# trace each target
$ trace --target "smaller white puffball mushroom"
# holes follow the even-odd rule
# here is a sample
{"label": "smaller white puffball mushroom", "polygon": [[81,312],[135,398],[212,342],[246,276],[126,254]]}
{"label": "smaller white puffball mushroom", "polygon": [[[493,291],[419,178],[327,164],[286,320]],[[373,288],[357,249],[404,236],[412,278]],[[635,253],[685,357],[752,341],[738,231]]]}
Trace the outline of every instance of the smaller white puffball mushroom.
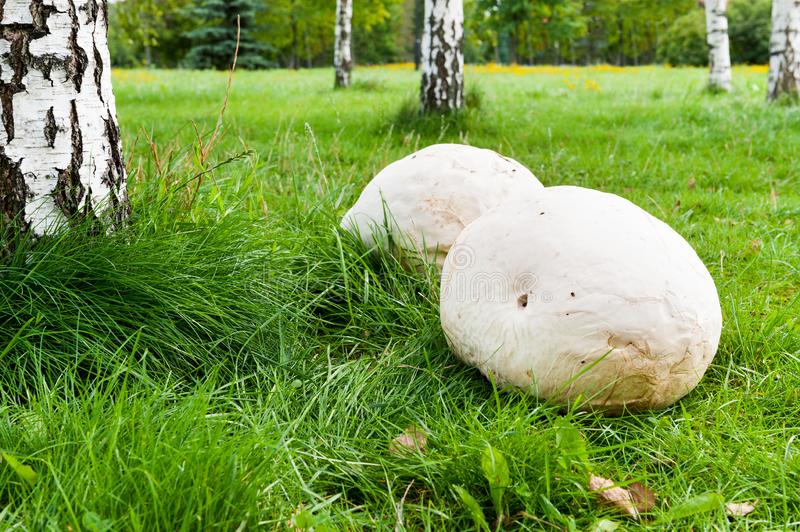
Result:
{"label": "smaller white puffball mushroom", "polygon": [[561,405],[581,398],[588,406],[611,413],[667,407],[696,387],[717,351],[722,325],[720,303],[713,279],[691,246],[670,227],[622,197],[578,187],[550,187],[532,199],[503,205],[479,218],[462,232],[447,258],[442,274],[440,306],[442,327],[456,356],[494,378],[499,385],[509,384]]}
{"label": "smaller white puffball mushroom", "polygon": [[396,253],[404,259],[411,255],[436,263],[440,269],[448,251],[464,227],[489,210],[513,198],[530,196],[542,190],[543,186],[528,169],[517,162],[490,150],[455,144],[439,144],[429,146],[389,165],[376,175],[363,191],[355,204],[344,216],[341,225],[347,230],[358,234],[368,247],[378,246]]}

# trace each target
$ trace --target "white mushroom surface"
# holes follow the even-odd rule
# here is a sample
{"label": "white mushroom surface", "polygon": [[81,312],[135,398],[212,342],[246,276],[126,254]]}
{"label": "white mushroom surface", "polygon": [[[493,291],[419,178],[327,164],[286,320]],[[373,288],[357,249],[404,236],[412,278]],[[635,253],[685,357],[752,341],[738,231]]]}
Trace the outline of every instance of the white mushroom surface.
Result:
{"label": "white mushroom surface", "polygon": [[519,163],[490,150],[455,144],[439,144],[429,146],[389,165],[376,175],[363,191],[355,204],[345,215],[341,223],[342,227],[359,235],[368,247],[376,246],[391,250],[405,260],[411,256],[434,262],[441,268],[448,251],[464,227],[489,210],[514,198],[531,196],[544,188],[531,172]]}
{"label": "white mushroom surface", "polygon": [[510,384],[558,405],[581,399],[590,407],[610,412],[663,408],[675,402],[697,386],[718,348],[722,324],[720,304],[714,281],[692,247],[670,227],[622,197],[583,188],[562,186],[547,188],[533,199],[502,205],[476,220],[462,232],[446,260],[442,274],[440,309],[443,329],[456,356],[494,378],[499,385]]}

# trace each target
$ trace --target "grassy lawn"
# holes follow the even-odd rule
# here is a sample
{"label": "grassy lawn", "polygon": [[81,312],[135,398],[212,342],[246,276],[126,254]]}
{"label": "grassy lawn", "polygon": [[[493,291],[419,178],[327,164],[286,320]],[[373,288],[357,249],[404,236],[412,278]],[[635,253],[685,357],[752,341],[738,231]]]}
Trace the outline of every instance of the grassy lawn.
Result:
{"label": "grassy lawn", "polygon": [[[453,486],[460,486],[477,500],[491,526],[497,515],[480,462],[488,444],[506,457],[511,478],[502,500],[506,529],[589,529],[606,518],[628,527],[750,529],[800,527],[800,107],[766,106],[764,69],[736,68],[734,94],[717,96],[704,93],[704,69],[484,69],[466,71],[473,109],[452,120],[415,118],[418,74],[403,68],[358,69],[352,91],[332,91],[333,71],[237,73],[223,128],[212,140],[226,85],[226,74],[176,71],[115,71],[115,89],[129,168],[133,225],[109,237],[64,235],[21,250],[0,268],[0,449],[33,469],[28,482],[4,459],[0,466],[0,528],[71,530],[285,529],[287,520],[335,529],[470,529],[474,520]],[[374,257],[338,229],[338,220],[371,177],[386,164],[426,145],[446,140],[499,150],[528,166],[545,185],[577,184],[620,194],[669,223],[695,247],[717,281],[725,320],[720,352],[697,390],[669,410],[612,418],[581,412],[564,412],[518,393],[500,391],[449,353],[438,321],[436,276],[411,274],[387,257]],[[638,524],[599,502],[586,488],[585,471],[576,464],[573,427],[584,436],[592,472],[617,481],[638,480],[658,493],[657,507]],[[711,492],[726,502],[759,501],[753,514],[735,520],[718,505],[681,517],[681,507]],[[387,451],[393,438],[412,424],[428,432],[426,452],[397,455]]]}

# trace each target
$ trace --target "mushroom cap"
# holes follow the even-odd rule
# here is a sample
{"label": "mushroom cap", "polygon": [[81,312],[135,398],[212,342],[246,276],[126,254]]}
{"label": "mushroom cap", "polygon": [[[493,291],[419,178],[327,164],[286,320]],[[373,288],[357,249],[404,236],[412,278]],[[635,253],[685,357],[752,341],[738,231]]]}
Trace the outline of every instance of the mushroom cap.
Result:
{"label": "mushroom cap", "polygon": [[464,227],[489,210],[515,197],[531,195],[544,188],[531,172],[519,163],[490,150],[455,144],[436,144],[425,148],[389,165],[376,175],[363,191],[355,204],[344,216],[341,225],[347,230],[358,234],[368,247],[378,246],[389,249],[403,257],[410,254],[435,263],[441,268],[448,251]]}
{"label": "mushroom cap", "polygon": [[522,388],[543,399],[562,405],[580,398],[591,407],[609,412],[665,408],[696,387],[718,348],[722,324],[721,308],[714,281],[692,247],[673,229],[630,202],[614,195],[577,187],[560,186],[548,188],[534,198],[501,206],[475,221],[461,233],[448,256],[442,273],[440,307],[442,327],[456,356],[499,382]]}

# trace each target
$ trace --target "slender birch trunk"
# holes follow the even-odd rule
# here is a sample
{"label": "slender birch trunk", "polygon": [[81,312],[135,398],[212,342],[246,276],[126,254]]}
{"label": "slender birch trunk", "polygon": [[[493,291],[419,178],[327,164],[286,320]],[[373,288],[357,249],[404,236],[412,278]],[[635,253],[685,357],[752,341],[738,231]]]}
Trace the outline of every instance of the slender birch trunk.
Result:
{"label": "slender birch trunk", "polygon": [[350,87],[352,66],[351,41],[352,0],[337,0],[336,11],[335,42],[334,58],[335,76],[335,87],[342,88]]}
{"label": "slender birch trunk", "polygon": [[793,96],[800,96],[800,0],[773,0],[772,7],[772,28],[770,44],[770,62],[768,82],[768,99],[773,100],[784,93]]}
{"label": "slender birch trunk", "polygon": [[716,90],[731,91],[731,66],[728,31],[728,23],[726,13],[728,0],[705,0],[705,6],[707,37],[707,43],[709,47],[709,62],[710,68],[709,87]]}
{"label": "slender birch trunk", "polygon": [[3,128],[0,132],[0,224],[16,223],[20,229],[38,235],[47,234],[67,220],[86,218],[95,219],[109,227],[117,226],[128,214],[126,179],[111,83],[110,59],[107,44],[107,0],[0,0],[0,98]]}
{"label": "slender birch trunk", "polygon": [[463,0],[425,0],[424,30],[421,46],[422,77],[421,90],[421,104],[424,111],[440,110],[438,111],[454,110],[463,107],[463,71],[464,67],[463,50]]}

